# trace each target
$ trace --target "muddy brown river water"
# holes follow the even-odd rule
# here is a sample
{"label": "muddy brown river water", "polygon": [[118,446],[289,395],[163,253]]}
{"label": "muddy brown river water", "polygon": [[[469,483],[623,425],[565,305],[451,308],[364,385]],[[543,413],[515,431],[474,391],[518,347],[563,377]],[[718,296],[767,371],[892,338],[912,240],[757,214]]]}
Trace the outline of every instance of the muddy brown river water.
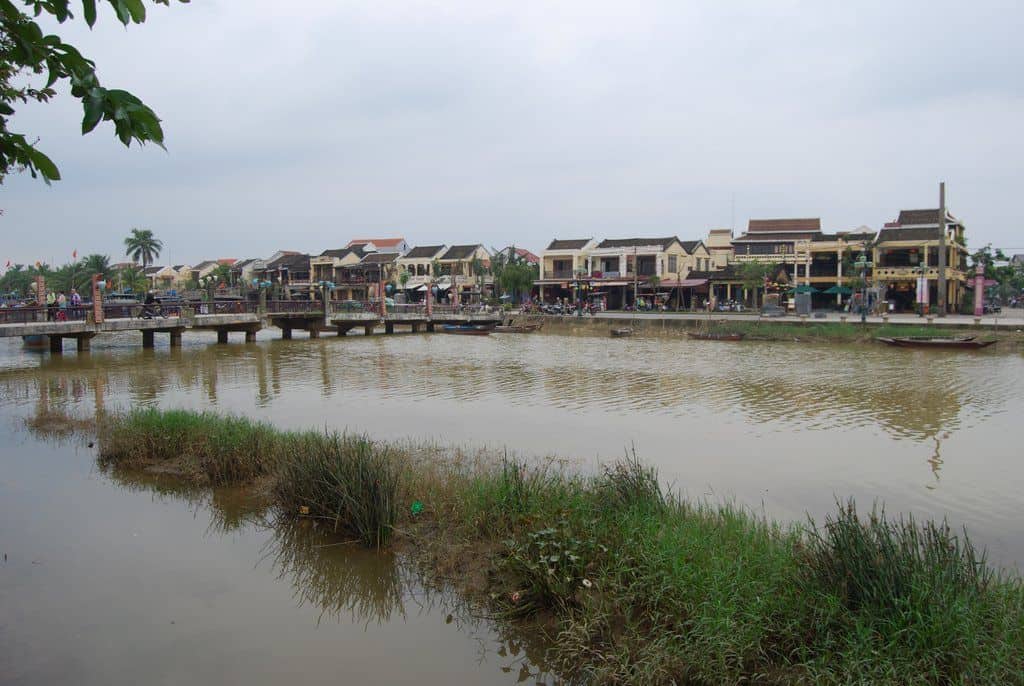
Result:
{"label": "muddy brown river water", "polygon": [[588,470],[631,449],[690,497],[730,500],[783,521],[823,516],[838,497],[885,504],[887,511],[942,518],[967,529],[1000,566],[1024,566],[1024,446],[1024,357],[1018,353],[893,350],[879,346],[704,342],[655,337],[626,339],[547,335],[474,337],[406,335],[280,341],[263,332],[257,344],[216,346],[213,338],[192,334],[182,349],[141,350],[135,337],[96,338],[90,355],[57,357],[24,351],[17,340],[0,340],[0,556],[0,668],[0,684],[334,683],[433,684],[547,683],[535,641],[479,619],[444,591],[427,591],[399,558],[327,544],[316,531],[277,526],[246,510],[245,499],[230,490],[197,497],[153,478],[127,482],[97,470],[93,452],[79,442],[44,439],[24,429],[24,419],[43,409],[88,415],[99,405],[109,410],[141,406],[196,408],[245,414],[285,427],[327,427],[365,432],[377,438],[429,440],[461,446],[507,448],[524,456],[560,455]]}

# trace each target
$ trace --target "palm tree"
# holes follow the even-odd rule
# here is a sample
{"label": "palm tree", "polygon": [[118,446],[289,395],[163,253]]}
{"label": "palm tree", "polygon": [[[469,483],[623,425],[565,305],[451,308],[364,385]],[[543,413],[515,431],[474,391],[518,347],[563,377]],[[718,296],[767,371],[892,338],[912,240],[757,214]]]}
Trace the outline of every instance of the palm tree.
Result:
{"label": "palm tree", "polygon": [[130,291],[138,293],[145,293],[149,286],[149,282],[143,271],[130,267],[119,271],[118,278],[119,287],[126,291]]}
{"label": "palm tree", "polygon": [[81,265],[81,269],[85,271],[90,278],[94,274],[105,274],[110,271],[109,256],[98,254],[91,254],[82,259]]}
{"label": "palm tree", "polygon": [[163,246],[162,242],[154,237],[152,231],[143,229],[133,228],[130,235],[124,241],[127,250],[127,254],[136,262],[141,260],[143,268],[147,267],[151,263],[159,256]]}

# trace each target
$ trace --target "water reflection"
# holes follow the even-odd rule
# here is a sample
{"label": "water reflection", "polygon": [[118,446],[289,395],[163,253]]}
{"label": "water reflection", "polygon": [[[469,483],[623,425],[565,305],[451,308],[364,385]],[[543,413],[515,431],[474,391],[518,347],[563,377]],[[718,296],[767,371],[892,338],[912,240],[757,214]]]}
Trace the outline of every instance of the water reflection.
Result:
{"label": "water reflection", "polygon": [[863,347],[762,344],[727,346],[674,340],[634,341],[632,350],[602,339],[535,336],[446,345],[436,338],[347,339],[158,351],[118,351],[113,354],[36,358],[36,366],[0,371],[0,385],[6,398],[23,399],[32,386],[46,381],[79,401],[93,388],[98,402],[112,394],[126,398],[134,405],[154,405],[191,393],[210,405],[222,405],[224,388],[244,390],[255,407],[268,407],[288,394],[315,391],[325,402],[363,393],[381,401],[466,403],[491,400],[522,408],[552,408],[573,413],[640,414],[678,420],[698,420],[710,413],[753,425],[772,425],[797,432],[882,428],[891,438],[927,442],[940,433],[974,425],[1003,410],[1021,373],[1019,360],[935,352],[893,356],[892,351]]}
{"label": "water reflection", "polygon": [[365,628],[408,622],[409,615],[442,617],[477,645],[477,662],[496,660],[501,673],[514,674],[519,683],[529,679],[538,684],[560,684],[558,677],[543,667],[547,642],[537,627],[489,622],[483,610],[448,586],[425,583],[422,574],[410,560],[390,551],[368,550],[327,532],[313,520],[274,516],[263,499],[241,488],[197,489],[169,475],[118,469],[102,470],[119,487],[131,493],[146,492],[157,502],[184,502],[196,517],[209,516],[206,536],[217,537],[254,529],[267,534],[255,566],[269,568],[279,582],[289,584],[296,607],[310,606],[318,611],[317,623],[356,624]]}
{"label": "water reflection", "polygon": [[348,541],[338,540],[322,532],[314,520],[283,518],[276,523],[264,553],[264,559],[269,559],[280,580],[286,580],[292,585],[297,602],[319,608],[321,621],[326,617],[335,621],[344,616],[353,622],[385,624],[397,616],[405,619],[405,589],[414,585],[408,575],[408,570],[398,563],[391,552],[366,551]]}

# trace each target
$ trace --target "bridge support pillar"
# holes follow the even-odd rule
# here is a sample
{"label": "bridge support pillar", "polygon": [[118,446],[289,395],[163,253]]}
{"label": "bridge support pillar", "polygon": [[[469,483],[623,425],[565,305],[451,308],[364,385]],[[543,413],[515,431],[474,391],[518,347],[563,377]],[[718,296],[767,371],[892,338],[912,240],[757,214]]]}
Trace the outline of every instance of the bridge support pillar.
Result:
{"label": "bridge support pillar", "polygon": [[252,343],[256,342],[256,331],[252,330],[246,330],[245,333],[245,343]]}
{"label": "bridge support pillar", "polygon": [[340,337],[346,336],[349,331],[351,327],[347,326],[337,326],[337,335]]}
{"label": "bridge support pillar", "polygon": [[77,352],[80,353],[88,352],[90,349],[92,334],[84,334],[76,336],[76,344]]}
{"label": "bridge support pillar", "polygon": [[291,328],[282,328],[282,338],[286,340],[288,340],[292,339],[292,332]]}
{"label": "bridge support pillar", "polygon": [[319,328],[314,327],[310,327],[308,331],[310,339],[318,339],[320,334]]}
{"label": "bridge support pillar", "polygon": [[169,344],[171,348],[181,347],[182,343],[182,330],[173,330],[169,332]]}
{"label": "bridge support pillar", "polygon": [[58,335],[48,335],[49,343],[49,349],[51,354],[62,354],[63,350],[63,338]]}
{"label": "bridge support pillar", "polygon": [[370,324],[372,325],[364,325],[364,334],[368,336],[373,334],[375,327],[375,325]]}
{"label": "bridge support pillar", "polygon": [[421,324],[418,322],[415,322],[411,323],[411,329],[412,333],[419,333],[421,329]]}
{"label": "bridge support pillar", "polygon": [[425,328],[427,332],[433,333],[435,330],[435,326],[433,322],[429,322],[425,324]]}
{"label": "bridge support pillar", "polygon": [[394,324],[391,322],[386,322],[385,325],[385,333],[388,334],[393,334],[394,332]]}
{"label": "bridge support pillar", "polygon": [[154,337],[155,339],[154,331],[142,331],[143,343],[143,349],[150,349],[154,348]]}
{"label": "bridge support pillar", "polygon": [[224,329],[218,329],[217,332],[217,344],[227,344],[229,339],[228,338],[228,330]]}

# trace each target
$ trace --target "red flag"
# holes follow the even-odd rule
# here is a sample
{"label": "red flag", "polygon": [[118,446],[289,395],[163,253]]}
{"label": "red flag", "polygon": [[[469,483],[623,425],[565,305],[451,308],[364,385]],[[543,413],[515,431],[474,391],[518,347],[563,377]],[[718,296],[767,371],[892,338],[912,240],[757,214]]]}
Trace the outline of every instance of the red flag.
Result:
{"label": "red flag", "polygon": [[77,249],[75,249],[72,254],[73,259],[77,259]]}

